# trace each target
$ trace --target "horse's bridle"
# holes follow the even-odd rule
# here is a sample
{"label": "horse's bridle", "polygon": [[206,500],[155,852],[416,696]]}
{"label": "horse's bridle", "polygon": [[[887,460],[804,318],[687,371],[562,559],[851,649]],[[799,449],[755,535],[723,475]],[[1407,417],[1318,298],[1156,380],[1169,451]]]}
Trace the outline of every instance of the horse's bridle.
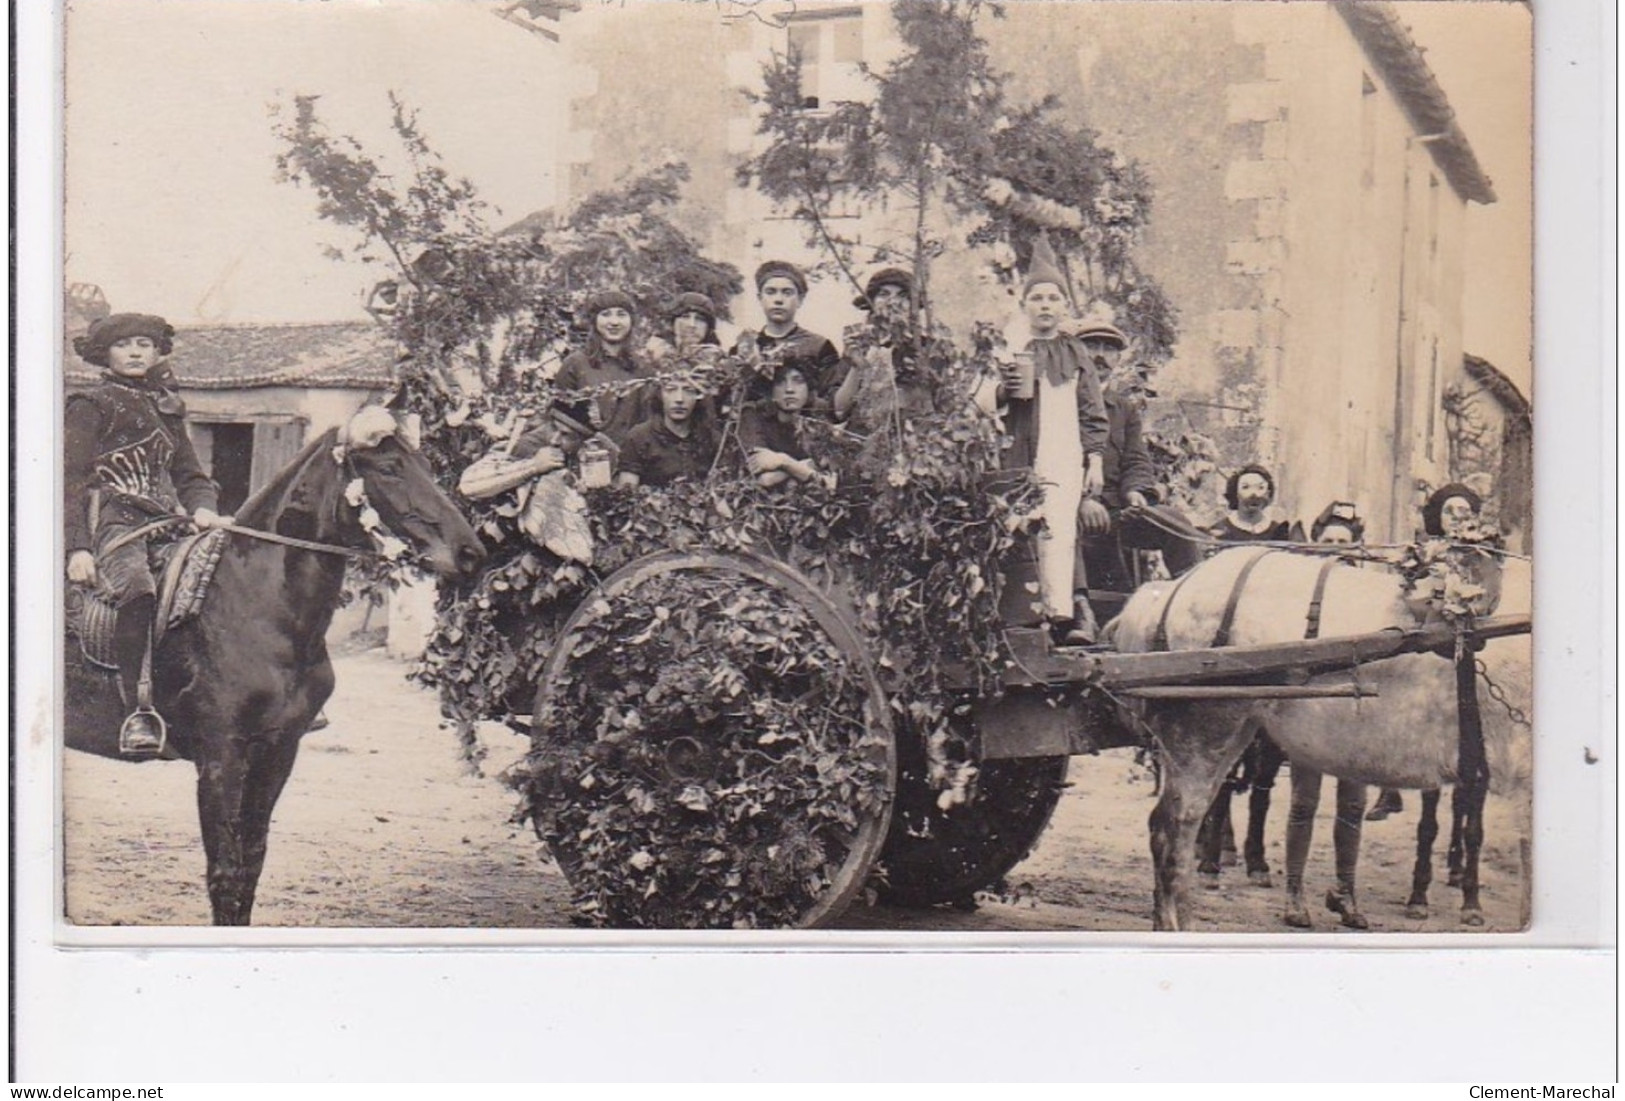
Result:
{"label": "horse's bridle", "polygon": [[[223,530],[263,541],[311,551],[358,559],[371,559],[381,556],[375,551],[321,543],[273,532],[243,527],[233,524],[223,524],[207,530]],[[104,555],[170,525],[190,522],[190,518],[182,515],[158,517],[139,526],[110,541],[100,552]]]}

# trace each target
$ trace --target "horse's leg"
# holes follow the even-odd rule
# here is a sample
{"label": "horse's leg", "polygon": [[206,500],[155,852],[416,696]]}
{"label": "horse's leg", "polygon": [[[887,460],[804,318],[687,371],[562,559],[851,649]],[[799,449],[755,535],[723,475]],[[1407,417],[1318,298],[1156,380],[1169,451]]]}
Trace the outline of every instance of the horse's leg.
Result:
{"label": "horse's leg", "polygon": [[1268,888],[1272,886],[1269,866],[1264,854],[1264,834],[1271,802],[1272,787],[1286,758],[1280,748],[1267,733],[1260,731],[1255,742],[1256,755],[1249,799],[1249,813],[1244,853],[1248,879],[1253,885]]}
{"label": "horse's leg", "polygon": [[248,922],[247,907],[243,903],[242,883],[244,874],[243,820],[249,761],[243,747],[228,737],[199,738],[199,749],[195,759],[198,775],[197,798],[200,823],[207,864],[207,885],[214,925],[242,925]]}
{"label": "horse's leg", "polygon": [[1369,921],[1359,910],[1356,895],[1356,879],[1361,833],[1367,792],[1364,784],[1338,779],[1336,795],[1336,816],[1334,822],[1334,850],[1337,887],[1328,901],[1328,906],[1340,915],[1343,926],[1363,930],[1369,928]]}
{"label": "horse's leg", "polygon": [[1315,814],[1318,806],[1322,782],[1322,773],[1295,763],[1291,770],[1290,797],[1287,821],[1285,851],[1287,900],[1282,919],[1287,925],[1299,928],[1311,928],[1312,921],[1303,899],[1303,876],[1312,839]]}
{"label": "horse's leg", "polygon": [[1438,808],[1441,793],[1438,788],[1424,790],[1421,795],[1421,808],[1417,830],[1417,851],[1413,874],[1413,882],[1411,894],[1406,906],[1406,917],[1415,920],[1425,920],[1429,914],[1427,897],[1432,878],[1431,859],[1433,849],[1438,833]]}
{"label": "horse's leg", "polygon": [[266,855],[271,816],[293,767],[299,745],[299,734],[277,734],[260,746],[260,752],[254,756],[244,795],[242,837],[242,873],[239,888],[239,907],[242,924],[248,925]]}

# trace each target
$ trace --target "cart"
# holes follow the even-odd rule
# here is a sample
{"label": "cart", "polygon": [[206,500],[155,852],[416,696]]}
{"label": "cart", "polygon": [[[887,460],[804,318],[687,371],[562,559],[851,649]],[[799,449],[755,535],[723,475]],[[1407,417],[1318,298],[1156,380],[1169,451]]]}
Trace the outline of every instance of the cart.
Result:
{"label": "cart", "polygon": [[[1358,685],[1312,684],[1311,677],[1406,653],[1452,650],[1457,636],[1451,624],[1260,646],[1129,654],[1056,648],[1045,627],[1006,626],[1002,683],[992,691],[964,688],[951,721],[977,750],[968,785],[945,784],[926,745],[908,729],[908,702],[888,699],[875,655],[856,626],[849,589],[765,553],[702,551],[653,553],[621,568],[571,614],[540,677],[532,745],[545,756],[570,731],[570,750],[532,780],[532,817],[588,911],[599,923],[689,927],[765,926],[810,928],[829,925],[862,896],[917,906],[962,902],[997,883],[1034,848],[1060,798],[1071,757],[1146,742],[1122,713],[1125,700],[1332,697],[1362,693]],[[654,676],[626,691],[627,642],[609,642],[611,622],[637,646],[704,631],[709,650],[737,648],[736,664],[772,666],[768,695],[740,692],[738,707],[669,703],[684,690]],[[818,635],[829,660],[807,670],[773,654],[755,630],[740,593],[757,592],[782,606],[785,629]],[[1483,638],[1529,631],[1527,616],[1483,620],[1473,630]],[[824,708],[822,723],[789,719]]]}

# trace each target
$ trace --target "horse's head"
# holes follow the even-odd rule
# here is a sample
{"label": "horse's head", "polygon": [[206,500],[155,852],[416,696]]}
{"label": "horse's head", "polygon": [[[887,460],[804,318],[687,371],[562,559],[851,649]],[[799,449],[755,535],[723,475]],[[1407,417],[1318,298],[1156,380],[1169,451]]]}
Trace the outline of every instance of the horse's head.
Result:
{"label": "horse's head", "polygon": [[356,414],[338,433],[339,457],[362,483],[366,500],[376,512],[383,528],[412,546],[440,576],[467,577],[477,571],[486,556],[478,537],[458,509],[435,482],[428,463],[407,438],[408,434],[382,406],[368,406]]}

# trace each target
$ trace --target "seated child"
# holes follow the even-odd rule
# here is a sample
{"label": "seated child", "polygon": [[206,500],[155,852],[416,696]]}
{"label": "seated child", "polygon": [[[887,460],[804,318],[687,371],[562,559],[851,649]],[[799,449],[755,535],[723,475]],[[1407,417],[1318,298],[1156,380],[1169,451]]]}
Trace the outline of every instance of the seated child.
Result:
{"label": "seated child", "polygon": [[622,487],[665,486],[680,478],[704,478],[709,472],[716,453],[716,441],[705,419],[696,415],[704,396],[704,388],[692,374],[679,372],[663,378],[658,393],[659,414],[636,426],[627,437],[622,448],[615,484]]}
{"label": "seated child", "polygon": [[747,467],[761,486],[771,488],[791,480],[807,482],[817,478],[830,489],[834,487],[836,475],[821,473],[808,455],[797,430],[797,421],[808,405],[811,389],[804,371],[795,363],[782,363],[774,374],[770,402],[748,405],[740,416],[739,440],[747,454]]}

